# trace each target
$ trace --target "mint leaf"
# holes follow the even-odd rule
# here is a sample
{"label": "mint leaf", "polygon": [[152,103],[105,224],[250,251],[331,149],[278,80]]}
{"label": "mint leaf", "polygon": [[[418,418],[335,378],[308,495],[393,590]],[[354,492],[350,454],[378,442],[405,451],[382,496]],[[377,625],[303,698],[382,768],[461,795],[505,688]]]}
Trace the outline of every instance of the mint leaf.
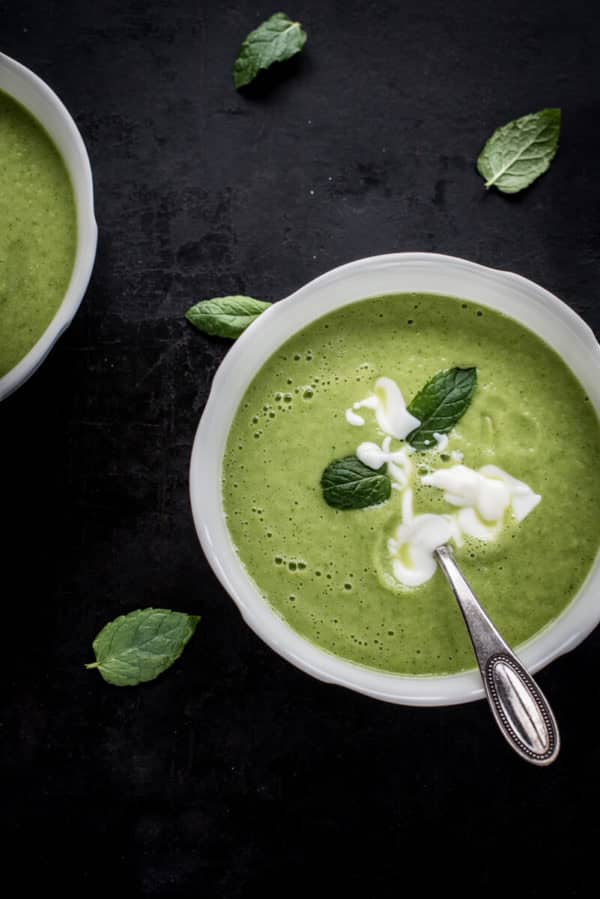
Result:
{"label": "mint leaf", "polygon": [[330,463],[325,469],[321,478],[321,486],[324,500],[332,507],[345,510],[364,508],[382,503],[390,497],[391,491],[391,481],[385,472],[385,464],[376,470],[367,467],[354,456],[348,456]]}
{"label": "mint leaf", "polygon": [[477,161],[477,170],[485,180],[485,188],[493,186],[505,193],[515,193],[525,188],[547,170],[557,151],[561,119],[561,109],[549,108],[516,119],[497,129],[487,141]]}
{"label": "mint leaf", "polygon": [[444,434],[449,432],[464,414],[470,403],[477,382],[477,371],[475,367],[462,369],[457,367],[449,370],[438,372],[422,389],[407,407],[409,412],[420,420],[421,424],[406,437],[407,442],[420,451],[432,448],[437,444],[434,433]]}
{"label": "mint leaf", "polygon": [[186,313],[186,319],[198,329],[210,335],[235,339],[266,309],[271,305],[269,302],[257,300],[253,298],[239,295],[221,297],[200,301],[188,309]]}
{"label": "mint leaf", "polygon": [[283,13],[275,13],[255,30],[249,33],[240,48],[233,70],[234,85],[238,89],[252,82],[260,70],[270,67],[273,63],[287,60],[302,50],[307,38],[299,23],[293,21]]}
{"label": "mint leaf", "polygon": [[181,654],[186,644],[193,634],[199,621],[199,617],[165,609],[145,608],[119,617],[106,625],[95,638],[93,644],[96,660],[85,668],[97,668],[105,681],[118,686],[132,686],[153,679],[170,667]]}

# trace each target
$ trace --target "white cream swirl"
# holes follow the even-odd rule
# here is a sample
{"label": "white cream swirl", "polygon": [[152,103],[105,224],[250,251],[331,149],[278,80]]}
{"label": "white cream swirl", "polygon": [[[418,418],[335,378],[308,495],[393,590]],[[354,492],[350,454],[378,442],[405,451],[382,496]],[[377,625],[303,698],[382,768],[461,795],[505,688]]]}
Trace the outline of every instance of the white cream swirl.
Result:
{"label": "white cream swirl", "polygon": [[436,564],[433,553],[436,548],[452,539],[460,538],[453,516],[428,513],[414,516],[412,510],[413,494],[411,489],[404,491],[402,507],[402,523],[397,527],[393,536],[387,540],[387,548],[392,564],[392,569],[395,579],[405,586],[410,587],[421,586],[435,574]]}
{"label": "white cream swirl", "polygon": [[397,439],[405,439],[408,434],[420,425],[420,420],[408,412],[402,393],[395,381],[386,377],[381,377],[375,383],[375,393],[363,400],[354,403],[345,413],[347,421],[354,426],[364,426],[364,418],[357,414],[357,410],[364,408],[373,410],[378,424],[383,433]]}
{"label": "white cream swirl", "polygon": [[439,488],[445,490],[444,499],[452,505],[464,508],[469,508],[487,523],[497,523],[501,521],[506,510],[510,507],[514,518],[520,523],[537,505],[541,499],[527,484],[514,478],[495,465],[486,465],[476,471],[462,464],[436,471],[421,478],[422,484]]}
{"label": "white cream swirl", "polygon": [[[503,527],[508,509],[517,522],[521,522],[537,505],[542,498],[526,484],[494,465],[485,465],[477,471],[463,464],[439,469],[420,477],[423,485],[443,490],[446,502],[458,508],[455,513],[413,515],[413,492],[410,486],[413,470],[411,457],[415,450],[407,444],[396,450],[391,449],[392,438],[403,441],[421,422],[407,410],[401,390],[393,379],[382,377],[376,381],[374,394],[354,403],[345,413],[348,424],[362,427],[366,422],[358,410],[373,409],[379,429],[386,435],[381,446],[367,440],[357,447],[356,456],[367,467],[377,470],[385,464],[394,489],[402,493],[402,520],[386,543],[394,578],[405,587],[419,586],[429,580],[437,570],[433,553],[437,547],[451,540],[459,547],[466,536],[487,542],[496,539]],[[445,451],[448,445],[448,435],[435,432],[434,457]],[[449,453],[453,461],[463,463],[463,453],[458,449]]]}
{"label": "white cream swirl", "polygon": [[415,450],[408,445],[396,451],[390,451],[391,439],[389,435],[384,439],[381,447],[371,442],[365,442],[359,445],[356,451],[356,456],[364,465],[375,470],[380,468],[383,464],[387,462],[387,472],[392,482],[392,486],[398,490],[403,490],[408,484],[412,470],[412,464],[409,457]]}
{"label": "white cream swirl", "polygon": [[542,496],[534,493],[528,485],[514,478],[495,465],[486,465],[476,471],[463,465],[456,465],[450,468],[440,469],[421,478],[421,484],[445,490],[444,498],[449,504],[460,508],[456,513],[443,515],[430,513],[412,516],[412,491],[408,490],[404,493],[402,522],[388,542],[388,551],[391,558],[394,577],[403,585],[409,587],[421,585],[432,577],[436,569],[433,553],[436,547],[451,540],[459,547],[466,535],[486,542],[497,538],[502,528],[505,515],[509,507],[515,520],[521,522],[540,502]]}

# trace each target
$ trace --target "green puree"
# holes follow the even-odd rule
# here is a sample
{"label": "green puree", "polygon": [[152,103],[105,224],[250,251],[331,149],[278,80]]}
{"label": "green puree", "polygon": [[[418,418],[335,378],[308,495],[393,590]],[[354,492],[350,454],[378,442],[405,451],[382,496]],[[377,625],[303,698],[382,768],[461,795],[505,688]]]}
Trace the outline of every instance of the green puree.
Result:
{"label": "green puree", "polygon": [[423,587],[390,589],[386,584],[386,538],[401,518],[401,495],[393,490],[391,500],[376,508],[340,512],[324,503],[319,484],[322,471],[333,459],[354,453],[361,441],[382,442],[372,411],[360,410],[366,426],[354,427],[345,420],[345,409],[372,393],[375,380],[384,375],[397,381],[407,402],[441,368],[477,366],[479,382],[471,405],[452,433],[443,457],[433,450],[414,455],[414,512],[456,512],[443,498],[443,491],[419,485],[419,468],[453,466],[449,452],[460,449],[469,468],[495,464],[542,495],[540,505],[519,525],[509,515],[496,543],[470,541],[455,551],[462,569],[506,639],[517,647],[555,618],[573,597],[593,563],[600,539],[600,437],[598,420],[578,381],[554,351],[523,326],[488,309],[452,298],[415,294],[371,298],[327,315],[294,336],[269,359],[248,388],[230,429],[223,467],[223,495],[230,533],[243,563],[266,599],[297,632],[334,654],[369,667],[409,674],[452,673],[474,667],[474,658],[458,608],[439,571]]}
{"label": "green puree", "polygon": [[22,106],[0,91],[0,376],[6,374],[34,345],[50,323],[64,296],[70,279],[76,248],[76,213],[71,183],[60,154],[43,128]]}

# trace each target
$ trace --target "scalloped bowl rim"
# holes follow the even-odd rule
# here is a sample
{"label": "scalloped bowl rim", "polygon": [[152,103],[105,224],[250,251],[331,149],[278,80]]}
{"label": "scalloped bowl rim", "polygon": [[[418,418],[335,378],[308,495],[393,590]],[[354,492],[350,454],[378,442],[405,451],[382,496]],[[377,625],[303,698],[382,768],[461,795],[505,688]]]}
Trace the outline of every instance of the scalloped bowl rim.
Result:
{"label": "scalloped bowl rim", "polygon": [[[445,676],[406,676],[367,668],[329,653],[297,634],[261,596],[236,553],[225,522],[220,485],[223,452],[230,424],[247,385],[276,348],[304,326],[342,305],[382,294],[419,291],[469,299],[509,315],[539,335],[559,353],[584,386],[596,411],[600,415],[600,347],[591,329],[569,306],[539,285],[515,273],[490,268],[460,258],[431,253],[394,253],[360,259],[326,272],[265,311],[234,343],[218,368],[195,435],[190,462],[190,497],[193,517],[199,540],[210,566],[252,630],[277,653],[308,674],[323,681],[340,685],[381,700],[413,706],[438,706],[464,703],[483,698],[484,692],[477,669]],[[516,650],[533,673],[580,643],[600,621],[600,603],[593,601],[600,592],[600,558],[599,554],[585,582],[562,613]],[[394,289],[378,289],[388,284]],[[372,283],[376,289],[364,289]]]}

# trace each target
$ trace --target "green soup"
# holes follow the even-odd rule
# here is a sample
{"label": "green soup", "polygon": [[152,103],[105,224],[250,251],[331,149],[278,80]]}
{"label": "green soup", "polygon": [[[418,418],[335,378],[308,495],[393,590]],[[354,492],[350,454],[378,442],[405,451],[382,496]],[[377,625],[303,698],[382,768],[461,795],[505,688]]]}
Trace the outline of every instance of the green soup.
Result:
{"label": "green soup", "polygon": [[22,106],[0,91],[0,376],[4,375],[20,361],[39,339],[53,318],[67,290],[74,262],[76,246],[76,211],[71,183],[61,156],[45,130]]}
{"label": "green soup", "polygon": [[[230,429],[223,465],[223,501],[230,533],[243,564],[266,600],[297,632],[325,650],[368,667],[406,674],[452,674],[475,666],[464,623],[440,571],[418,588],[392,589],[384,570],[386,534],[401,512],[402,499],[394,490],[388,503],[366,509],[339,511],[325,504],[319,483],[324,468],[334,459],[353,454],[361,441],[381,442],[381,433],[371,415],[360,428],[350,426],[344,411],[370,392],[377,377],[394,378],[408,402],[436,372],[456,366],[477,366],[478,384],[470,407],[450,434],[446,452],[435,457],[435,468],[453,465],[458,450],[470,468],[493,463],[541,494],[541,502],[520,524],[509,520],[495,541],[468,540],[454,552],[464,573],[505,638],[516,647],[554,619],[571,600],[594,562],[600,538],[600,437],[598,419],[580,384],[554,351],[516,321],[469,302],[434,295],[404,294],[369,299],[330,313],[295,335],[268,360],[247,389]],[[420,475],[431,463],[433,450],[415,455],[413,483],[415,512],[452,511],[441,492],[420,484]]]}

